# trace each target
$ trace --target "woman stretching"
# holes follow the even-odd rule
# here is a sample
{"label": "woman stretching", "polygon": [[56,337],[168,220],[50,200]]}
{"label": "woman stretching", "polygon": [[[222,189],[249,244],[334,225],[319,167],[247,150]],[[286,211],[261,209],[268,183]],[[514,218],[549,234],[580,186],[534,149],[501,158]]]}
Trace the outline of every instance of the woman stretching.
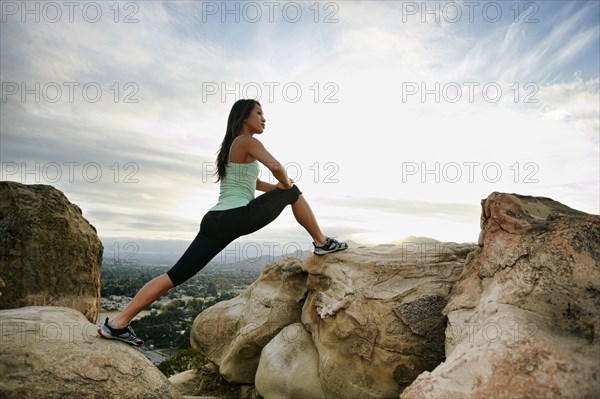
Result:
{"label": "woman stretching", "polygon": [[[220,191],[218,203],[210,209],[202,219],[199,233],[179,260],[168,272],[157,277],[146,283],[129,304],[110,322],[108,318],[98,329],[98,333],[105,338],[121,340],[135,346],[143,346],[143,341],[136,336],[129,323],[138,313],[172,288],[183,283],[193,276],[230,243],[241,236],[250,234],[274,221],[287,205],[291,205],[294,217],[313,239],[314,254],[321,255],[345,249],[347,245],[323,234],[309,205],[296,185],[290,180],[281,164],[271,155],[254,135],[263,133],[266,121],[260,104],[253,99],[238,100],[233,106],[228,117],[227,128],[217,159],[218,179],[220,183]],[[276,185],[261,181],[258,177],[259,171],[258,161],[266,166],[278,181]],[[255,190],[266,192],[254,199]]]}

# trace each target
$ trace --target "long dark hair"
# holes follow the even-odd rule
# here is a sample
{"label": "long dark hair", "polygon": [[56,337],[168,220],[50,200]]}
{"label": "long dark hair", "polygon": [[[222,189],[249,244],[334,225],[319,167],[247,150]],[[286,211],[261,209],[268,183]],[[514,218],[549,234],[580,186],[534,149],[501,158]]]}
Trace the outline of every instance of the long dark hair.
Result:
{"label": "long dark hair", "polygon": [[217,156],[217,169],[218,175],[217,182],[224,179],[226,174],[226,166],[228,162],[230,149],[235,138],[239,135],[243,125],[243,121],[248,117],[256,105],[261,106],[259,102],[253,99],[241,99],[236,101],[232,107],[228,119],[226,132]]}

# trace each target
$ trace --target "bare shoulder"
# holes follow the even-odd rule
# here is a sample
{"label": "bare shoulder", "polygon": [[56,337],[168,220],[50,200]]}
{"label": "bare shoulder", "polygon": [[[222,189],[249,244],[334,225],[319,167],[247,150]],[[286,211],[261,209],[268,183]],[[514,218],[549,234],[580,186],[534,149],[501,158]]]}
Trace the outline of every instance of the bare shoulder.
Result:
{"label": "bare shoulder", "polygon": [[248,136],[243,136],[245,137],[241,137],[239,141],[242,141],[243,145],[248,148],[259,148],[264,147],[260,140],[254,137]]}
{"label": "bare shoulder", "polygon": [[241,151],[247,152],[253,148],[256,148],[263,145],[258,140],[250,136],[239,136],[234,140],[236,144],[232,146],[232,151],[236,152]]}
{"label": "bare shoulder", "polygon": [[246,163],[251,162],[257,159],[262,162],[270,157],[262,143],[256,138],[249,136],[241,136],[236,139],[236,143],[231,150],[230,161],[238,163]]}
{"label": "bare shoulder", "polygon": [[274,157],[273,157],[261,142],[257,138],[251,137],[245,137],[244,140],[243,145],[248,155],[255,159],[264,164],[277,162]]}

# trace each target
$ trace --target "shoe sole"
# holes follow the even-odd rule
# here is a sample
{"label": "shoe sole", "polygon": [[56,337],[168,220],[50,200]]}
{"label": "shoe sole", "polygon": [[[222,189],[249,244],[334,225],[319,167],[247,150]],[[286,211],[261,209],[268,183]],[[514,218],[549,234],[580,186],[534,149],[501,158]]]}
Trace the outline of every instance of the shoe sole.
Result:
{"label": "shoe sole", "polygon": [[324,252],[318,253],[320,252],[314,251],[313,250],[313,254],[317,255],[318,256],[322,256],[331,253],[347,249],[349,248],[347,247],[343,248],[339,248]]}
{"label": "shoe sole", "polygon": [[111,334],[104,335],[101,327],[98,327],[98,334],[102,337],[108,339],[115,339],[128,344],[135,347],[141,347],[145,344],[143,342],[140,344],[136,344],[135,342],[131,341],[118,337],[110,335]]}

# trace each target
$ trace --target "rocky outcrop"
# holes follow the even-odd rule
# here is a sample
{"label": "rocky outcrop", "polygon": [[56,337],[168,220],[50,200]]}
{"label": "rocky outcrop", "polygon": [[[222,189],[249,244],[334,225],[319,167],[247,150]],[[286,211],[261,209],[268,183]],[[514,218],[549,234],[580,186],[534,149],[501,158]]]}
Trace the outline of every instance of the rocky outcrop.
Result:
{"label": "rocky outcrop", "polygon": [[394,397],[423,370],[431,370],[444,359],[444,335],[446,320],[441,312],[447,302],[451,288],[460,275],[468,252],[476,248],[476,244],[432,243],[407,243],[400,245],[384,245],[376,247],[351,249],[322,257],[311,256],[301,265],[298,259],[290,259],[267,265],[259,279],[238,298],[219,303],[200,314],[195,321],[191,336],[192,346],[220,366],[220,371],[229,382],[256,383],[257,392],[266,398],[296,398]]}
{"label": "rocky outcrop", "polygon": [[99,311],[100,289],[100,269],[103,247],[94,227],[83,217],[80,208],[70,202],[61,191],[46,185],[26,185],[14,182],[0,182],[0,277],[5,283],[0,300],[0,309],[16,308],[31,305],[43,305],[66,306],[81,311],[90,322],[95,322]]}
{"label": "rocky outcrop", "polygon": [[423,373],[400,395],[402,399],[425,398],[538,398],[598,398],[600,388],[600,217],[580,212],[547,198],[495,193],[482,201],[481,231],[478,250],[470,254],[461,277],[454,287],[449,301],[444,310],[449,320],[446,335],[446,361],[432,371]]}
{"label": "rocky outcrop", "polygon": [[[431,242],[356,248],[322,257],[309,256],[303,263],[308,293],[302,309],[301,321],[272,331],[282,330],[263,348],[255,378],[257,392],[266,398],[303,397],[346,398],[403,398],[469,398],[492,397],[596,398],[600,389],[600,217],[580,212],[547,198],[494,193],[482,202],[481,232],[478,245]],[[248,305],[236,312],[250,314],[254,310]],[[230,311],[227,323],[236,324]],[[227,340],[231,341],[238,335],[230,334]],[[220,346],[231,348],[235,343]]]}
{"label": "rocky outcrop", "polygon": [[128,398],[147,399],[182,398],[157,368],[137,350],[121,342],[102,339],[97,334],[97,327],[90,323],[80,312],[64,307],[26,307],[0,311],[1,328],[0,363],[0,397],[26,399],[57,398]]}
{"label": "rocky outcrop", "polygon": [[[585,214],[547,198],[495,193],[482,202],[481,231],[478,244],[420,242],[355,248],[321,257],[311,256],[303,262],[292,258],[267,265],[258,280],[238,297],[209,308],[195,319],[191,336],[192,346],[214,362],[176,382],[190,394],[209,381],[256,384],[256,393],[266,398],[406,398],[596,398],[600,389],[600,216]],[[98,339],[95,326],[88,321],[97,319],[101,246],[92,226],[81,217],[81,211],[52,187],[0,182],[0,305],[10,307],[41,303],[63,304],[69,307],[35,306],[0,311],[0,397],[14,398],[180,398],[180,394],[144,356],[124,343]],[[245,397],[253,396],[252,385],[230,388]]]}
{"label": "rocky outcrop", "polygon": [[300,320],[300,314],[306,295],[306,274],[302,271],[300,260],[292,258],[268,264],[257,280],[243,293],[237,297],[227,301],[220,302],[199,314],[193,324],[191,335],[191,346],[219,366],[219,372],[228,382],[254,384],[254,379],[262,349],[278,332],[286,326]]}
{"label": "rocky outcrop", "polygon": [[304,262],[303,269],[308,272],[307,284],[309,292],[302,314],[302,322],[310,333],[318,356],[318,374],[325,396],[329,398],[394,398],[424,370],[433,370],[444,358],[444,335],[446,320],[442,313],[452,287],[461,274],[464,262],[469,251],[475,249],[476,244],[432,243],[406,243],[402,245],[387,245],[349,250],[321,257],[311,256]]}

